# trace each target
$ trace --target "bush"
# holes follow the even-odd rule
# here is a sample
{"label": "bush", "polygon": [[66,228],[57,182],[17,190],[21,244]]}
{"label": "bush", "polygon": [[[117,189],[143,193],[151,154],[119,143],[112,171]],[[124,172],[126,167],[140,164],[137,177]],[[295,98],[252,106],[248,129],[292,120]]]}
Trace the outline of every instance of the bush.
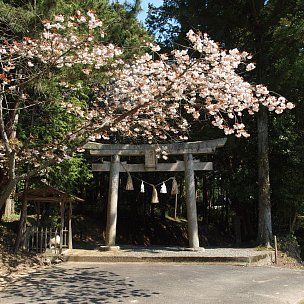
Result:
{"label": "bush", "polygon": [[279,237],[278,240],[278,248],[279,250],[284,252],[289,256],[296,259],[296,260],[301,261],[301,249],[297,240],[296,236],[290,234],[288,235]]}

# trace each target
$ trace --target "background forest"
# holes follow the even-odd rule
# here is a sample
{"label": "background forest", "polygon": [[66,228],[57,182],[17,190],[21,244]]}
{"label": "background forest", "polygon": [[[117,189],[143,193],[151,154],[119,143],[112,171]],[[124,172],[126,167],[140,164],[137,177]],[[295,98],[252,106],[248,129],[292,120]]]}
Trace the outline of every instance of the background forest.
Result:
{"label": "background forest", "polygon": [[[219,0],[164,0],[161,7],[150,5],[145,28],[136,18],[140,10],[140,0],[123,4],[100,0],[81,1],[25,0],[23,1],[0,1],[0,23],[2,32],[9,36],[36,36],[42,29],[39,21],[57,14],[69,14],[77,10],[94,9],[106,24],[108,41],[124,48],[126,57],[142,53],[140,46],[143,40],[150,41],[156,40],[166,52],[188,43],[184,36],[190,29],[207,33],[225,49],[237,48],[251,53],[257,67],[250,75],[245,75],[251,83],[263,83],[273,92],[279,93],[295,104],[295,108],[281,115],[262,109],[256,117],[243,115],[251,137],[244,139],[229,135],[225,147],[218,150],[212,159],[215,171],[196,174],[198,212],[202,246],[213,245],[219,246],[239,244],[264,245],[272,242],[272,234],[277,235],[282,239],[300,243],[304,257],[304,99],[304,3],[300,0],[239,0],[235,1]],[[150,206],[151,192],[140,193],[140,179],[155,184],[172,177],[166,174],[142,173],[135,176],[134,183],[135,191],[126,191],[127,175],[121,174],[119,200],[118,243],[153,245],[163,244],[186,245],[187,241],[185,224],[186,212],[183,189],[183,174],[176,175],[180,191],[177,210],[175,210],[175,198],[169,194],[160,194],[160,204],[154,208]],[[47,169],[40,175],[18,183],[15,192],[22,192],[26,184],[33,188],[41,187],[43,181],[55,188],[85,199],[86,203],[75,206],[74,215],[75,237],[80,243],[99,243],[103,241],[103,231],[105,226],[108,184],[108,175],[90,171],[92,160],[89,155],[75,153],[73,157]],[[41,105],[39,109],[23,111],[16,131],[11,133],[14,138],[41,137],[41,145],[50,141],[63,130],[67,130],[73,123],[64,113],[50,103]],[[188,135],[188,141],[204,140],[224,137],[223,132],[210,124],[206,115],[194,123]],[[39,99],[59,99],[61,93],[52,82],[40,80],[31,87],[32,95]],[[2,221],[15,218],[14,214],[21,214],[21,201],[10,198],[2,210]],[[81,87],[72,93],[71,98],[88,103],[92,97],[87,85],[88,79],[80,79]],[[42,213],[44,225],[57,223],[58,209],[45,206]],[[120,135],[110,137],[110,143],[130,142]],[[0,186],[4,187],[6,177],[0,166]],[[105,76],[101,72],[93,81],[102,81]],[[62,70],[72,78],[77,74],[69,70]],[[28,215],[34,214],[35,208],[29,204]],[[28,170],[25,164],[22,170]],[[265,232],[269,228],[273,233]]]}

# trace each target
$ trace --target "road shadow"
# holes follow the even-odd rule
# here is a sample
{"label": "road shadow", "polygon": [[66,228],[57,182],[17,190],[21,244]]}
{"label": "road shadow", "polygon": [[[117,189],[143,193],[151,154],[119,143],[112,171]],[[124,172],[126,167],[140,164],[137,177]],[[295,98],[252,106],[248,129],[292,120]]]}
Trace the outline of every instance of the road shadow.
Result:
{"label": "road shadow", "polygon": [[133,280],[121,276],[113,272],[96,269],[93,267],[89,267],[70,269],[55,267],[46,271],[36,272],[31,274],[27,277],[21,279],[10,286],[0,295],[0,303],[13,303],[17,304],[32,303],[55,303],[59,304],[76,303],[123,303],[126,301],[139,302],[139,298],[148,298],[159,294],[159,293],[141,289],[137,289]]}

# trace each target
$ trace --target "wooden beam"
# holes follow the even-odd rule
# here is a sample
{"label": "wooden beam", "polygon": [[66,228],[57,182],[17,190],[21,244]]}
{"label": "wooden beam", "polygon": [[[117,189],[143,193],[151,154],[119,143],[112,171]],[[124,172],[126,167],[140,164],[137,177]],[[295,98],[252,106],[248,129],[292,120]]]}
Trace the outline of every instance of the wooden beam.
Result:
{"label": "wooden beam", "polygon": [[[158,163],[156,168],[149,168],[146,171],[145,164],[121,164],[120,162],[120,167],[119,171],[122,172],[162,172],[160,171],[167,172],[184,171],[185,169],[185,165],[184,161],[179,161],[175,163]],[[194,171],[208,171],[213,170],[213,163],[211,162],[194,162]],[[109,172],[110,170],[110,162],[106,162],[102,163],[96,163],[92,164],[92,171],[99,172]]]}
{"label": "wooden beam", "polygon": [[62,198],[56,197],[44,197],[28,195],[25,195],[25,198],[29,201],[37,202],[54,203],[60,203],[62,200]]}
{"label": "wooden beam", "polygon": [[155,150],[159,147],[162,151],[166,151],[168,155],[182,155],[191,153],[192,154],[209,154],[214,153],[216,148],[219,148],[224,146],[226,142],[227,138],[221,138],[212,140],[194,142],[176,143],[170,144],[150,145],[146,144],[142,145],[120,144],[107,144],[95,143],[91,142],[86,144],[83,148],[90,150],[90,154],[93,156],[109,156],[113,155],[128,156],[144,156],[146,152],[144,151]]}

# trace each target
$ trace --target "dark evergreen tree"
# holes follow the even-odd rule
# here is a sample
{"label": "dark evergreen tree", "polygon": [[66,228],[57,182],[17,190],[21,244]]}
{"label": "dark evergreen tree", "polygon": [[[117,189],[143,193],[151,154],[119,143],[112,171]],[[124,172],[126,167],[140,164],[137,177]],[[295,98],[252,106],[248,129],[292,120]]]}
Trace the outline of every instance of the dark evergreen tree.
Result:
{"label": "dark evergreen tree", "polygon": [[[293,206],[296,198],[298,211],[300,207],[299,195],[303,197],[303,191],[297,188],[301,192],[294,193],[294,187],[284,181],[284,173],[276,169],[283,163],[278,159],[272,162],[269,169],[269,152],[277,151],[277,146],[281,140],[284,136],[279,135],[274,127],[282,124],[287,127],[282,132],[295,135],[285,140],[285,147],[279,154],[283,155],[286,147],[293,144],[303,136],[303,119],[301,113],[303,109],[303,82],[299,76],[303,73],[304,66],[303,61],[303,1],[273,0],[266,1],[262,0],[242,0],[234,1],[214,0],[202,1],[180,0],[165,0],[162,6],[158,8],[151,6],[147,20],[150,29],[161,42],[168,47],[173,43],[180,43],[185,44],[185,33],[190,29],[198,30],[209,33],[213,39],[220,41],[223,47],[237,47],[252,52],[257,65],[255,76],[251,81],[267,84],[271,90],[278,92],[297,104],[297,109],[291,114],[281,118],[270,115],[270,139],[274,138],[270,143],[270,149],[268,142],[268,123],[269,115],[262,107],[258,117],[257,140],[258,144],[257,155],[259,189],[258,194],[259,208],[258,241],[262,244],[269,245],[272,237],[271,208],[272,203],[276,204],[276,212],[282,213],[286,206]],[[293,167],[301,162],[302,146],[297,145],[298,150],[293,149],[293,157],[285,158],[286,165],[283,167]],[[276,198],[280,195],[283,186],[285,193],[289,193],[279,200],[281,208],[277,204]],[[271,193],[269,179],[270,173],[274,182],[272,189],[273,199],[271,203],[270,197]],[[293,171],[294,176],[301,177],[301,169]],[[284,202],[284,207],[282,207],[282,198]],[[173,27],[167,26],[174,23]],[[277,175],[278,171],[283,175]]]}

